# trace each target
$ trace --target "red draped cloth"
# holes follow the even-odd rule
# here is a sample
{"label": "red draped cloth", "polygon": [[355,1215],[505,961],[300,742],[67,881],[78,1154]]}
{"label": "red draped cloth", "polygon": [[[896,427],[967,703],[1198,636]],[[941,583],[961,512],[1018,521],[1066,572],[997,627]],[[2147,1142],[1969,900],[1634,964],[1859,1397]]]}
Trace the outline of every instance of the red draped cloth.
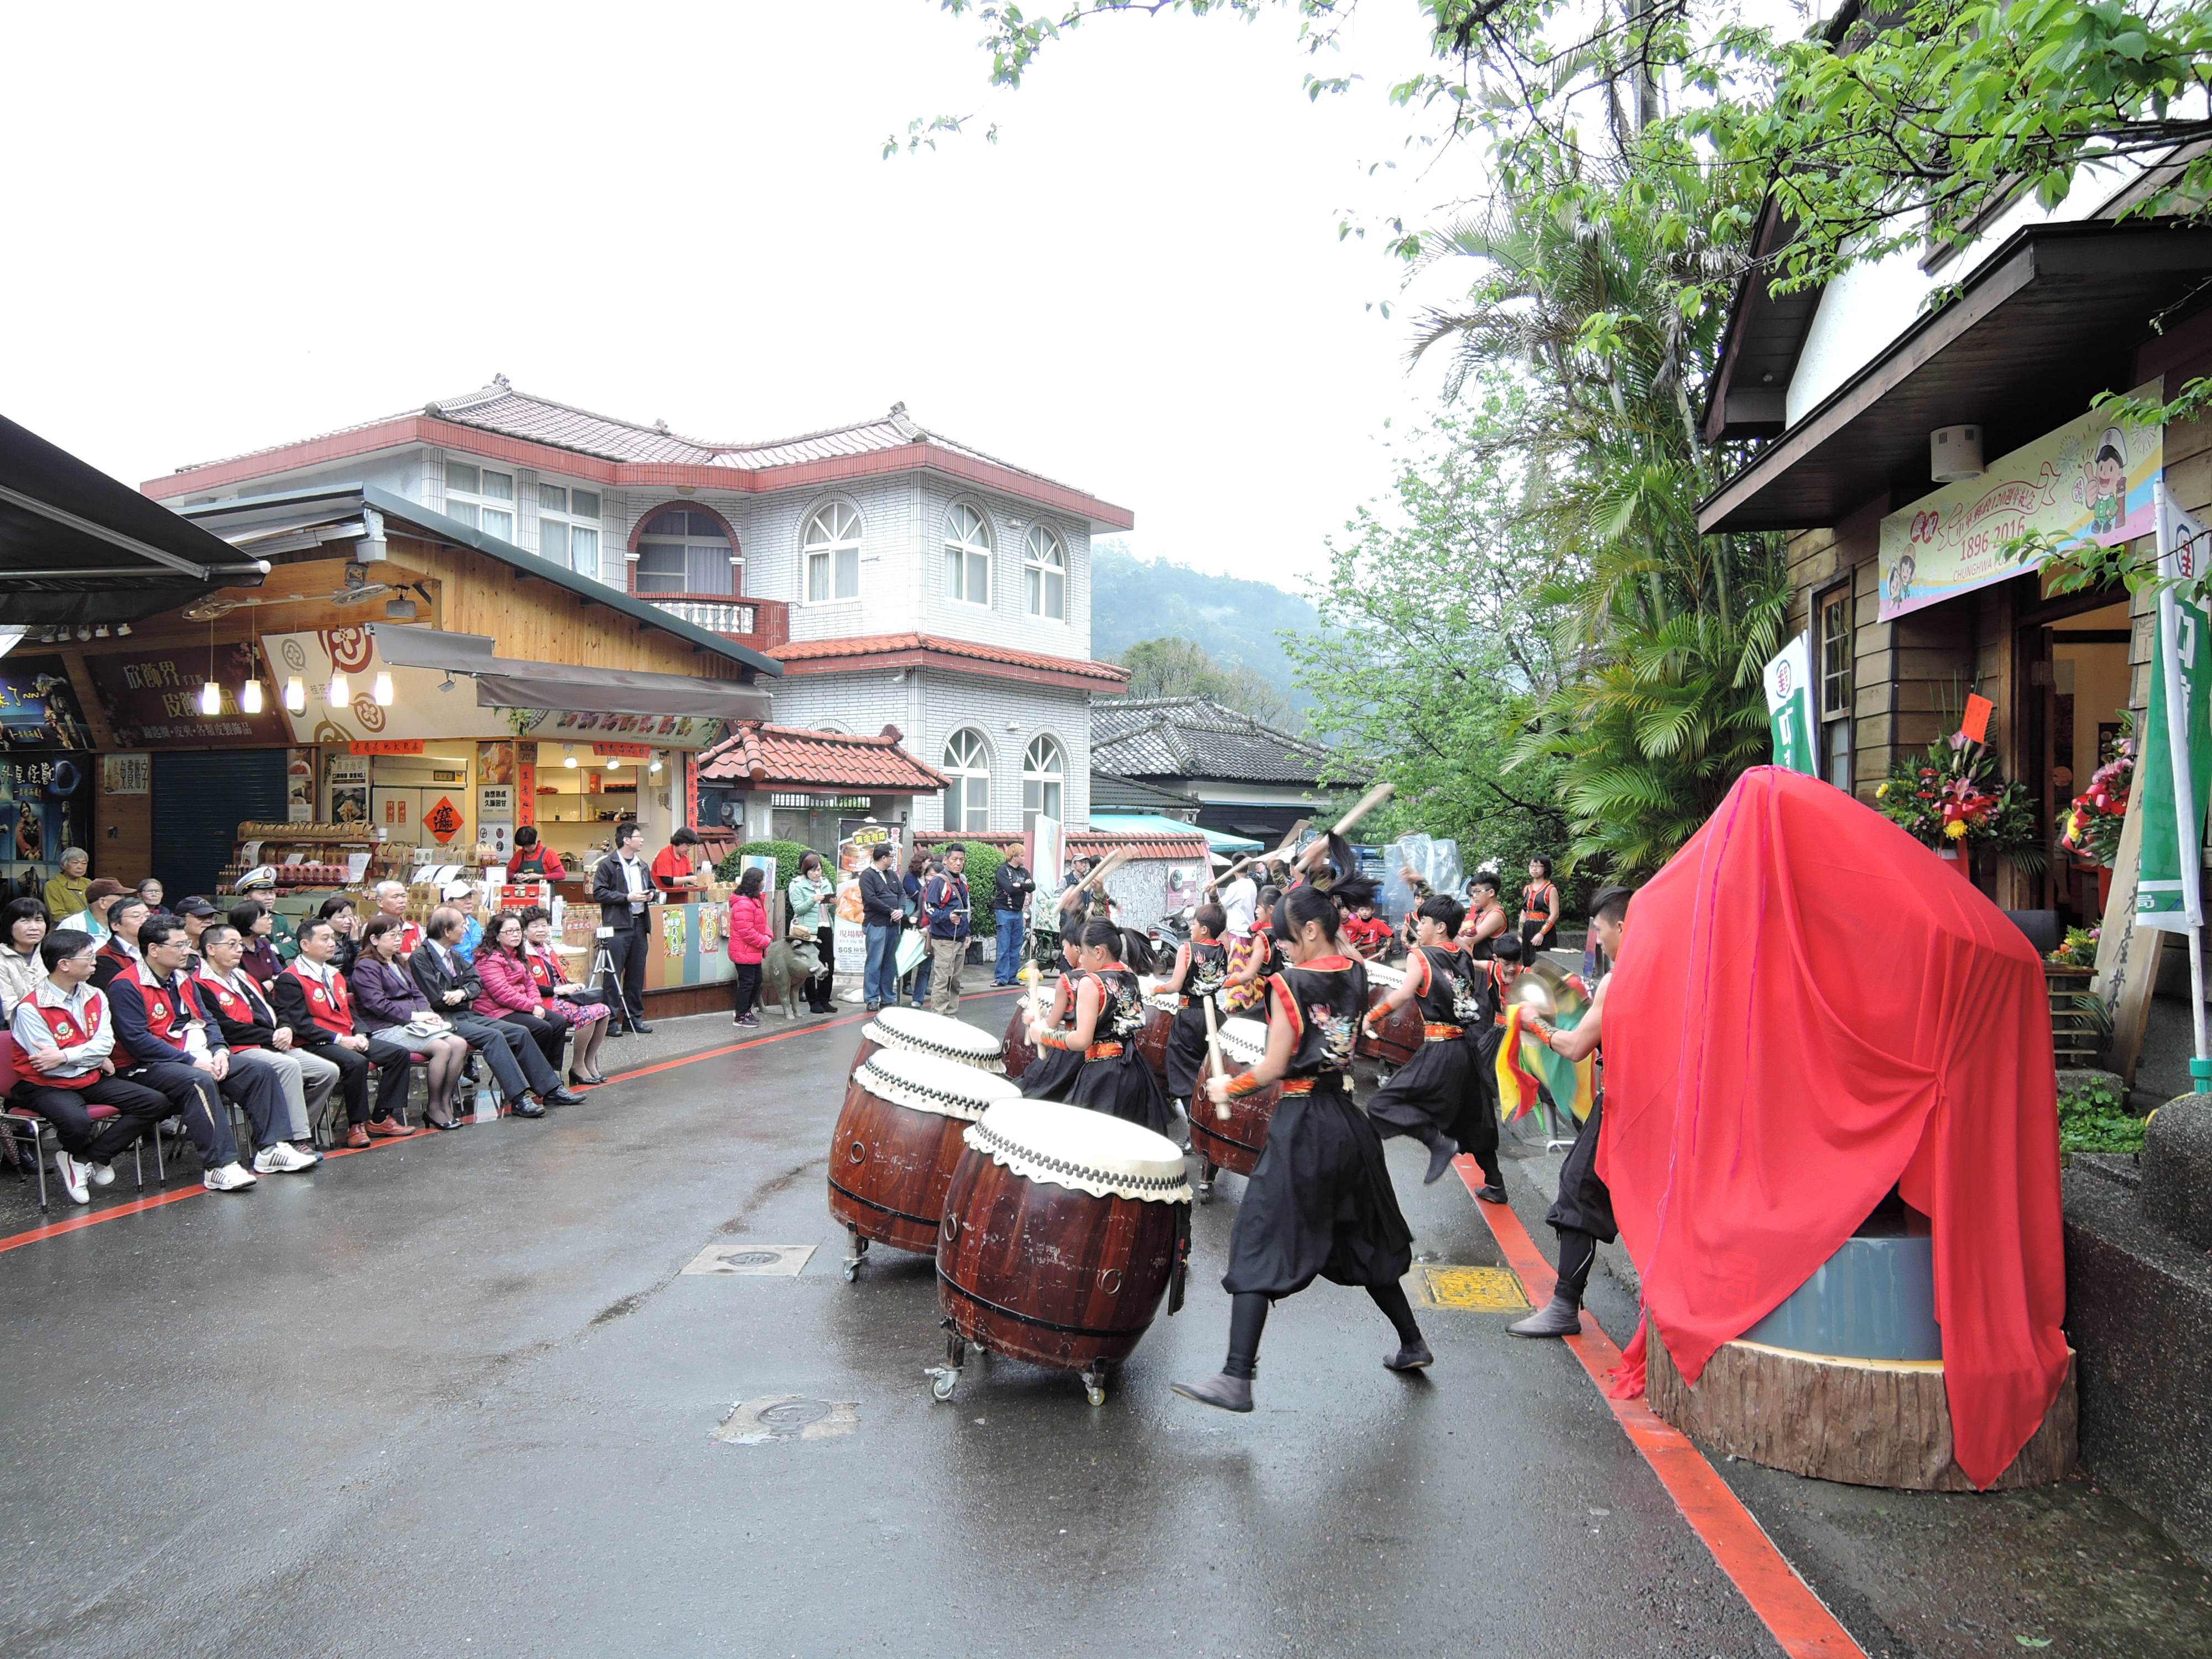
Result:
{"label": "red draped cloth", "polygon": [[2009,919],[1948,865],[1877,813],[1821,781],[1765,767],[1746,773],[1700,832],[1636,896],[1604,1015],[1605,1102],[1597,1162],[1653,1320],[1685,1379],[1695,1382],[1712,1353],[1781,1304],[1840,1247],[1893,1187],[1932,1220],[1935,1290],[1957,1462],[1978,1487],[1994,1481],[2038,1428],[2064,1376],[2063,1270],[2053,1057],[2045,981],[2037,953]]}

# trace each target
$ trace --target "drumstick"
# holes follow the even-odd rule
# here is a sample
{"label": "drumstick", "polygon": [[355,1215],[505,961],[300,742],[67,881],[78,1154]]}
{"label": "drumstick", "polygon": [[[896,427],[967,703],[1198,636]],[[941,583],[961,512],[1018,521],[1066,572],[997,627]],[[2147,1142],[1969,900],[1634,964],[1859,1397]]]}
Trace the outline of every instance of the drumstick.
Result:
{"label": "drumstick", "polygon": [[1027,1024],[1038,1024],[1042,1018],[1042,1012],[1038,1006],[1038,993],[1041,979],[1041,972],[1037,963],[1034,960],[1024,966],[1020,975],[1027,984],[1024,1000],[1027,1015]]}
{"label": "drumstick", "polygon": [[[1218,1079],[1225,1077],[1225,1071],[1219,1051],[1213,999],[1208,995],[1202,1001],[1207,1033],[1207,1044],[1211,1071],[1213,1077]],[[1231,1115],[1226,1103],[1217,1103],[1215,1108],[1217,1120],[1227,1121]]]}
{"label": "drumstick", "polygon": [[1233,862],[1214,878],[1212,885],[1227,879],[1249,865],[1260,862],[1269,862],[1288,858],[1296,848],[1299,840],[1310,826],[1310,820],[1299,819],[1291,826],[1282,842],[1271,853],[1249,854]]}
{"label": "drumstick", "polygon": [[[1352,808],[1332,827],[1332,832],[1348,840],[1349,831],[1374,809],[1390,799],[1395,792],[1395,785],[1387,781],[1376,786],[1354,805]],[[1308,869],[1327,850],[1327,837],[1323,836],[1316,839],[1297,860],[1297,868]]]}
{"label": "drumstick", "polygon": [[1107,854],[1075,890],[1079,892],[1085,891],[1100,883],[1105,877],[1130,859],[1133,854],[1128,848],[1116,848]]}

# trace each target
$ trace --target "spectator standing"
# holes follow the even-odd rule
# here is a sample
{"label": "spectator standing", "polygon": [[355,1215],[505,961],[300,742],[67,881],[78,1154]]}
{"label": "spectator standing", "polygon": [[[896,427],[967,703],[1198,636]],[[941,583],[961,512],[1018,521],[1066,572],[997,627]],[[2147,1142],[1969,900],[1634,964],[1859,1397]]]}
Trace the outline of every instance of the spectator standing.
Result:
{"label": "spectator standing", "polygon": [[64,849],[59,860],[60,873],[51,878],[44,884],[42,896],[48,920],[69,917],[88,908],[88,854],[83,849],[73,847]]}
{"label": "spectator standing", "polygon": [[965,849],[962,843],[952,842],[943,850],[943,872],[930,877],[925,886],[923,902],[932,956],[933,982],[929,1006],[933,1012],[949,1017],[956,1013],[962,989],[962,973],[970,932],[971,901],[964,875]]}
{"label": "spectator standing", "polygon": [[702,842],[695,830],[681,825],[672,832],[669,844],[656,855],[650,868],[656,886],[664,892],[679,899],[695,896],[698,890],[705,886],[711,877],[701,869]]}
{"label": "spectator standing", "polygon": [[10,1012],[19,1000],[32,994],[52,973],[43,960],[40,947],[48,933],[46,908],[36,899],[21,896],[0,908],[0,1017]]}
{"label": "spectator standing", "polygon": [[273,941],[274,914],[268,905],[257,899],[246,899],[234,906],[227,916],[228,925],[239,930],[246,945],[241,967],[268,992],[284,969]]}
{"label": "spectator standing", "polygon": [[923,937],[926,951],[912,975],[908,994],[913,1007],[922,1010],[927,1005],[933,961],[927,949],[928,931],[923,911],[923,892],[931,868],[927,855],[918,848],[910,857],[902,886],[905,899],[907,924]]}
{"label": "spectator standing", "polygon": [[809,1010],[820,1015],[836,1012],[830,998],[834,980],[834,885],[826,876],[821,854],[810,849],[800,857],[799,872],[788,884],[787,896],[791,909],[789,932],[794,939],[803,936],[816,941],[822,965],[820,972],[805,982]]}
{"label": "spectator standing", "polygon": [[93,880],[87,886],[85,908],[54,921],[52,912],[48,916],[54,931],[82,931],[93,939],[95,948],[105,943],[111,931],[106,920],[115,902],[129,891],[120,882],[104,878]]}
{"label": "spectator standing", "polygon": [[1024,852],[1018,845],[1008,854],[995,873],[994,902],[997,926],[994,988],[1013,984],[1018,973],[1029,902],[1036,886],[1025,864]]}
{"label": "spectator standing", "polygon": [[593,866],[592,898],[601,906],[601,927],[610,934],[607,940],[620,1005],[630,1030],[649,1035],[652,1028],[644,1022],[642,998],[651,922],[649,908],[659,897],[641,854],[643,830],[635,821],[623,821],[616,826],[614,848]]}
{"label": "spectator standing", "polygon": [[868,1013],[897,1002],[896,969],[896,949],[904,914],[904,896],[895,872],[895,848],[886,840],[871,848],[869,866],[860,874],[860,884],[866,953],[864,971],[864,998]]}
{"label": "spectator standing", "polygon": [[733,966],[733,1024],[741,1027],[757,1027],[758,1018],[753,1009],[761,979],[763,954],[773,940],[762,895],[765,877],[762,868],[745,869],[728,904],[727,955]]}
{"label": "spectator standing", "polygon": [[526,824],[515,831],[514,850],[506,867],[509,881],[528,881],[543,880],[556,882],[566,878],[566,872],[556,853],[542,843],[538,829]]}
{"label": "spectator standing", "polygon": [[1226,937],[1235,941],[1249,939],[1253,931],[1257,905],[1259,887],[1252,877],[1240,870],[1218,894],[1224,915]]}
{"label": "spectator standing", "polygon": [[[54,1164],[64,1191],[75,1204],[89,1202],[89,1187],[112,1183],[112,1160],[149,1134],[172,1108],[164,1094],[117,1076],[112,1017],[104,994],[89,983],[97,954],[89,935],[73,929],[43,935],[37,952],[43,972],[32,990],[16,1000],[9,1028],[22,1057],[20,1078],[9,1097],[12,1104],[40,1115],[54,1127],[58,1146]],[[94,1105],[113,1107],[118,1115],[96,1127],[88,1109]]]}

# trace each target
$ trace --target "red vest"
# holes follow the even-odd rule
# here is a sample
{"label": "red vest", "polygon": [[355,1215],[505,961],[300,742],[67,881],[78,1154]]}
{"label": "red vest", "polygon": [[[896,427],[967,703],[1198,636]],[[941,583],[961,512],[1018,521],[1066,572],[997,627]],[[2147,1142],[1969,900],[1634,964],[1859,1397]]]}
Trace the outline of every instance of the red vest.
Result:
{"label": "red vest", "polygon": [[202,989],[204,995],[213,999],[221,1017],[242,1024],[262,1024],[273,1028],[279,1023],[268,1004],[261,999],[258,985],[241,970],[240,976],[252,990],[246,994],[236,993],[204,971],[196,976],[196,982]]}
{"label": "red vest", "polygon": [[551,998],[556,994],[559,983],[553,973],[551,964],[549,960],[532,951],[526,951],[533,979],[544,998]]}
{"label": "red vest", "polygon": [[301,973],[296,964],[284,970],[301,985],[311,1018],[317,1025],[337,1036],[353,1036],[355,1028],[349,989],[343,976],[333,973],[329,987]]}
{"label": "red vest", "polygon": [[[185,1045],[173,1035],[179,1024],[189,1024],[201,1015],[192,994],[191,977],[179,974],[174,992],[150,979],[143,962],[135,963],[113,983],[127,980],[140,990],[150,1034],[173,1047],[182,1048]],[[137,1063],[118,1039],[112,1056],[118,1071],[129,1069]]]}
{"label": "red vest", "polygon": [[[94,988],[86,1006],[86,1026],[81,1029],[66,1009],[32,1003],[53,1035],[58,1046],[64,1048],[80,1045],[96,1035],[108,1018],[105,996]],[[30,1068],[23,1074],[39,1085],[79,1090],[88,1088],[103,1075],[96,1064],[82,1077],[64,1079]]]}

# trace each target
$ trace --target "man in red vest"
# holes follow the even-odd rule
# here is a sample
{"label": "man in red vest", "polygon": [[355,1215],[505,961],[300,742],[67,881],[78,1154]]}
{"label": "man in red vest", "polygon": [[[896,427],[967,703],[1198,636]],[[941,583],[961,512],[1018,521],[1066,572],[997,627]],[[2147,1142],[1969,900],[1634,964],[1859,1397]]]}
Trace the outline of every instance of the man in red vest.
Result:
{"label": "man in red vest", "polygon": [[[256,1174],[295,1172],[313,1169],[317,1161],[292,1147],[286,1138],[289,1125],[282,1090],[273,1073],[256,1066],[234,1066],[220,1027],[206,1016],[190,979],[181,973],[185,934],[181,923],[167,918],[145,922],[139,932],[140,963],[112,980],[107,992],[117,1033],[116,1060],[125,1076],[167,1094],[184,1115],[205,1162],[226,1150],[234,1167],[238,1152],[216,1097],[239,1103],[247,1115],[258,1149],[253,1162]],[[239,1182],[215,1178],[228,1170],[211,1167],[205,1184],[214,1190],[229,1190]]]}
{"label": "man in red vest", "polygon": [[110,935],[98,950],[92,984],[104,992],[118,975],[130,969],[141,959],[138,936],[141,927],[152,915],[144,901],[133,894],[116,902],[109,912]]}
{"label": "man in red vest", "polygon": [[[316,918],[301,922],[295,935],[299,955],[271,985],[277,1018],[291,1030],[298,1044],[339,1067],[349,1125],[344,1145],[356,1148],[368,1146],[372,1138],[404,1137],[412,1133],[404,1119],[412,1054],[399,1043],[357,1033],[349,986],[331,963],[337,936],[328,919]],[[380,1077],[374,1117],[370,1111],[366,1079],[373,1065]]]}
{"label": "man in red vest", "polygon": [[190,938],[197,940],[203,958],[196,969],[187,965],[202,1006],[213,1016],[232,1052],[234,1063],[263,1065],[275,1073],[285,1098],[290,1140],[313,1156],[312,1133],[341,1080],[341,1068],[302,1042],[276,1012],[269,994],[242,967],[246,939],[225,921],[215,921],[194,932],[192,920],[181,906],[179,914]]}
{"label": "man in red vest", "polygon": [[[162,1094],[116,1076],[112,1018],[105,995],[90,983],[97,956],[91,935],[74,929],[47,934],[40,945],[40,962],[47,975],[18,1001],[9,1030],[21,1055],[20,1079],[10,1096],[12,1103],[44,1117],[54,1127],[58,1147],[53,1162],[64,1190],[75,1204],[89,1202],[89,1187],[112,1183],[112,1161],[150,1133],[171,1109]],[[89,1107],[112,1106],[118,1115],[95,1127]]]}

